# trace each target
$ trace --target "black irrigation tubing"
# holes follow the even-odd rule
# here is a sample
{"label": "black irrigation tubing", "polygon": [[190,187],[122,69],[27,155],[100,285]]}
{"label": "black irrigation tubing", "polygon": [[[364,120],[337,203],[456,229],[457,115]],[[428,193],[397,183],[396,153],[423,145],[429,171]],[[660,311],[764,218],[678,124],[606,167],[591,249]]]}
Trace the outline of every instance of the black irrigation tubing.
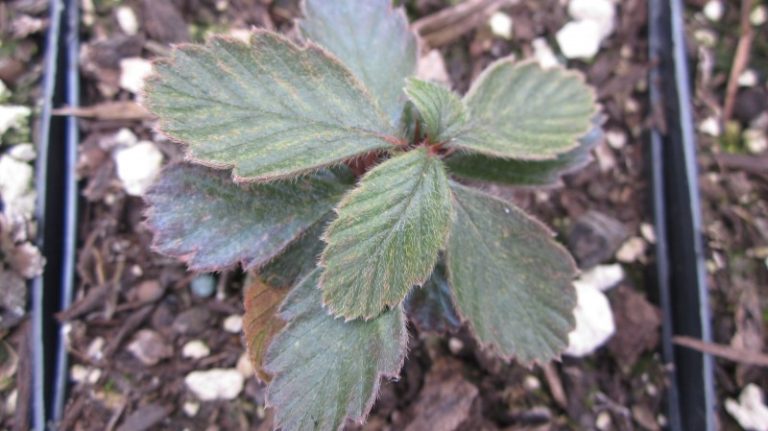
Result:
{"label": "black irrigation tubing", "polygon": [[696,139],[693,124],[691,88],[692,83],[686,53],[683,8],[681,0],[649,0],[649,41],[651,69],[649,80],[652,111],[664,119],[666,131],[656,126],[651,133],[652,188],[657,239],[657,277],[664,319],[662,349],[665,362],[673,365],[670,375],[670,387],[667,392],[669,428],[673,430],[712,431],[716,430],[713,364],[711,356],[687,348],[673,346],[672,335],[687,335],[711,342],[710,314],[706,281],[696,155]]}

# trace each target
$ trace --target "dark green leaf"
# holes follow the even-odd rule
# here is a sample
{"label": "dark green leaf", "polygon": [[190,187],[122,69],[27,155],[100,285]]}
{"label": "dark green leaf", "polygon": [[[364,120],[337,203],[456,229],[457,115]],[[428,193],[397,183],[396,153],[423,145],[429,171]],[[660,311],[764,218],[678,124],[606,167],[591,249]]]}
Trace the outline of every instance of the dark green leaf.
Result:
{"label": "dark green leaf", "polygon": [[442,333],[454,332],[459,330],[461,326],[461,321],[452,303],[451,290],[446,275],[446,270],[443,262],[438,262],[430,278],[422,287],[413,289],[404,303],[407,315],[414,324],[421,330]]}
{"label": "dark green leaf", "polygon": [[452,182],[456,215],[447,249],[447,260],[450,282],[455,296],[457,311],[468,323],[480,343],[507,358],[516,357],[521,363],[544,362],[558,357],[567,344],[568,334],[574,325],[573,309],[576,301],[572,280],[576,272],[575,265],[567,251],[553,240],[550,230],[511,204]]}
{"label": "dark green leaf", "polygon": [[335,55],[369,88],[383,110],[389,114],[393,124],[397,124],[402,111],[405,98],[402,91],[404,79],[415,73],[417,58],[417,44],[415,35],[410,31],[408,21],[402,9],[392,10],[392,0],[303,0],[305,18],[298,22],[303,35],[326,48]]}
{"label": "dark green leaf", "polygon": [[324,302],[332,313],[349,319],[362,318],[369,319],[378,315],[386,308],[398,305],[414,285],[422,284],[430,274],[450,228],[451,200],[447,177],[442,162],[422,147],[403,154],[397,155],[373,169],[364,176],[357,188],[346,195],[337,209],[338,217],[329,227],[324,237],[328,244],[321,258],[321,265],[324,269],[321,284]]}
{"label": "dark green leaf", "polygon": [[504,159],[489,157],[479,154],[460,152],[453,154],[446,159],[446,164],[450,173],[458,177],[523,186],[544,186],[558,184],[562,175],[572,172],[586,165],[591,159],[591,151],[603,138],[603,131],[598,121],[588,134],[580,139],[578,147],[551,160],[520,160]]}
{"label": "dark green leaf", "polygon": [[330,213],[326,217],[317,222],[304,233],[302,237],[294,242],[279,256],[261,268],[258,272],[260,277],[268,284],[275,287],[292,287],[301,279],[317,267],[319,258],[326,244],[320,238],[330,220]]}
{"label": "dark green leaf", "polygon": [[428,136],[432,142],[445,143],[449,141],[461,132],[467,120],[467,112],[460,98],[450,90],[439,85],[415,79],[408,79],[405,90],[407,95],[417,108],[426,127]]}
{"label": "dark green leaf", "polygon": [[533,160],[551,159],[578,146],[578,139],[591,129],[590,120],[596,113],[595,94],[584,82],[580,75],[557,68],[543,70],[536,62],[526,62],[515,64],[510,59],[503,59],[489,66],[473,84],[464,100],[470,114],[468,126],[448,146],[494,157]]}
{"label": "dark green leaf", "polygon": [[407,337],[404,314],[401,307],[394,308],[369,321],[358,320],[347,322],[335,318],[322,309],[318,281],[321,273],[318,269],[304,279],[287,297],[280,314],[289,324],[273,341],[267,353],[265,370],[274,376],[267,393],[267,404],[276,408],[275,427],[284,431],[303,430],[340,430],[347,418],[362,423],[369,412],[378,392],[381,376],[395,377],[398,373],[405,357]]}
{"label": "dark green leaf", "polygon": [[241,262],[246,269],[258,267],[280,254],[292,242],[325,217],[341,197],[347,186],[339,181],[335,175],[325,171],[298,180],[239,186],[231,181],[227,172],[194,165],[179,164],[167,167],[145,197],[149,205],[147,222],[154,232],[153,245],[159,252],[185,260],[193,271],[214,271]]}
{"label": "dark green leaf", "polygon": [[170,61],[156,64],[157,75],[147,81],[147,107],[160,118],[162,130],[171,137],[188,145],[191,158],[203,164],[217,166],[233,166],[236,180],[267,180],[295,175],[329,165],[375,150],[390,147],[396,130],[369,92],[349,70],[322,49],[312,44],[303,48],[274,33],[254,31],[250,44],[217,36],[204,46],[184,45],[174,50]]}

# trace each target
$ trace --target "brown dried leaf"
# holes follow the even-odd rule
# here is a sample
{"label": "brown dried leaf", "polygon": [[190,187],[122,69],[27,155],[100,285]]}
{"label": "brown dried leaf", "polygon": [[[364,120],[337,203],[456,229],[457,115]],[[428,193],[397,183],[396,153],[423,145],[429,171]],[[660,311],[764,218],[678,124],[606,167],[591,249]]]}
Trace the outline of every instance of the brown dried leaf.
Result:
{"label": "brown dried leaf", "polygon": [[245,312],[244,319],[244,334],[249,356],[258,377],[263,381],[267,382],[271,380],[271,376],[263,370],[263,359],[272,338],[282,329],[285,324],[278,316],[278,310],[280,305],[290,289],[286,288],[276,288],[262,281],[258,276],[252,275],[247,284],[244,295]]}

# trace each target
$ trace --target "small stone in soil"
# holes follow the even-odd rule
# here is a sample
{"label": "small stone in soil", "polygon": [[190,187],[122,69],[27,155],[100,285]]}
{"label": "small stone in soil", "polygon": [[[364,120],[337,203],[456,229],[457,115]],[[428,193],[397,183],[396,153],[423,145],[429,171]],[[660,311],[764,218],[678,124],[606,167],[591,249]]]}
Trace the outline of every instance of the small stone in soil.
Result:
{"label": "small stone in soil", "polygon": [[185,344],[182,349],[182,355],[184,358],[195,359],[200,359],[206,357],[210,355],[210,349],[203,341],[199,340],[192,340]]}
{"label": "small stone in soil", "polygon": [[191,281],[190,286],[192,293],[196,296],[200,298],[207,298],[213,295],[214,291],[215,293],[216,282],[215,278],[209,274],[203,274],[196,277]]}
{"label": "small stone in soil", "polygon": [[223,325],[223,329],[227,332],[235,334],[242,332],[243,326],[243,317],[240,315],[230,315],[224,320]]}
{"label": "small stone in soil", "polygon": [[202,307],[194,307],[179,314],[173,321],[173,328],[180,334],[193,336],[199,334],[209,327],[211,315],[207,309]]}
{"label": "small stone in soil", "polygon": [[568,246],[578,262],[580,267],[584,269],[590,268],[608,260],[625,240],[627,233],[623,223],[605,214],[595,211],[589,211],[575,221],[568,235]]}
{"label": "small stone in soil", "polygon": [[147,366],[154,366],[162,360],[168,358],[173,355],[173,349],[161,335],[154,331],[146,329],[138,331],[133,340],[127,347],[127,350],[133,354],[140,362]]}
{"label": "small stone in soil", "polygon": [[210,370],[193,372],[186,376],[185,381],[186,386],[194,393],[196,397],[202,401],[227,400],[235,399],[242,392],[244,385],[244,378],[238,370],[234,369],[212,369]]}

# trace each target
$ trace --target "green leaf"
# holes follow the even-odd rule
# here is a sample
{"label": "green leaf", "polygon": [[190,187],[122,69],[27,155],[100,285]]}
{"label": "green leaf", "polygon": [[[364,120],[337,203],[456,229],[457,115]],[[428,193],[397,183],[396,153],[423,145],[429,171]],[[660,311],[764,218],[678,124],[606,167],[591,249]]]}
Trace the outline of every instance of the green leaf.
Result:
{"label": "green leaf", "polygon": [[588,164],[591,159],[591,151],[603,138],[603,131],[600,125],[602,120],[593,120],[594,125],[589,133],[580,139],[578,147],[551,160],[518,160],[495,158],[482,155],[462,152],[454,153],[445,160],[449,172],[458,177],[523,186],[546,186],[558,184],[562,175],[578,170]]}
{"label": "green leaf", "polygon": [[417,108],[425,125],[428,136],[432,142],[441,143],[448,142],[461,132],[467,120],[467,112],[462,100],[450,90],[439,85],[413,78],[407,80],[405,91],[409,98]]}
{"label": "green leaf", "polygon": [[457,332],[461,327],[461,319],[457,314],[452,302],[451,289],[447,279],[444,263],[438,262],[429,280],[420,288],[413,288],[404,304],[406,312],[410,320],[422,331],[428,331],[440,333]]}
{"label": "green leaf", "polygon": [[404,314],[401,307],[394,308],[369,321],[357,320],[348,323],[334,318],[322,308],[318,283],[321,273],[317,269],[304,279],[287,297],[281,309],[281,315],[288,323],[285,329],[275,338],[267,352],[265,369],[274,376],[267,393],[267,404],[276,408],[275,427],[284,431],[303,430],[336,430],[341,428],[347,418],[362,423],[369,412],[378,392],[381,376],[396,377],[405,358],[407,335]]}
{"label": "green leaf", "polygon": [[149,206],[147,221],[154,233],[153,246],[157,251],[184,260],[194,271],[216,271],[240,262],[247,269],[259,267],[279,254],[308,229],[327,216],[348,186],[326,170],[298,180],[238,186],[231,181],[227,172],[194,165],[179,164],[167,167],[145,197]]}
{"label": "green leaf", "polygon": [[391,0],[304,0],[303,7],[305,18],[299,21],[299,28],[304,36],[326,48],[340,59],[371,92],[377,99],[379,105],[392,119],[393,124],[397,124],[403,109],[405,98],[402,91],[403,80],[415,73],[417,61],[417,47],[416,36],[410,29],[408,21],[402,9],[393,10]]}
{"label": "green leaf", "polygon": [[514,63],[509,59],[502,59],[489,66],[473,84],[464,100],[470,114],[470,121],[464,131],[447,146],[493,157],[529,160],[551,159],[578,146],[578,139],[591,129],[590,120],[596,113],[595,94],[584,82],[581,75],[558,68],[544,70],[535,62]]}
{"label": "green leaf", "polygon": [[302,237],[290,244],[284,252],[258,270],[259,277],[272,286],[281,288],[294,286],[297,282],[316,268],[320,256],[326,244],[320,239],[330,220],[331,211],[324,218],[317,222],[306,231]]}
{"label": "green leaf", "polygon": [[312,44],[302,48],[277,34],[254,30],[250,44],[222,37],[214,37],[206,46],[184,45],[174,49],[170,61],[156,63],[157,74],[147,82],[146,103],[149,109],[160,118],[160,128],[171,137],[188,145],[189,158],[206,165],[234,167],[234,174],[237,180],[265,180],[296,175],[379,149],[391,147],[396,131],[370,94],[348,69],[322,49]]}
{"label": "green leaf", "polygon": [[426,148],[419,148],[390,159],[367,173],[356,188],[345,196],[337,209],[338,217],[329,227],[324,236],[328,244],[321,258],[323,300],[333,314],[342,316],[349,320],[361,317],[367,320],[380,314],[386,306],[393,307],[400,303],[412,287],[423,283],[430,274],[449,231],[452,208],[447,176],[442,163],[437,157],[429,154]]}
{"label": "green leaf", "polygon": [[456,215],[446,252],[450,283],[453,289],[457,311],[468,323],[480,343],[506,358],[516,357],[521,363],[544,362],[557,357],[567,344],[568,334],[574,325],[573,309],[576,301],[572,280],[576,271],[572,258],[565,249],[553,240],[551,232],[544,226],[511,204],[452,182]]}

